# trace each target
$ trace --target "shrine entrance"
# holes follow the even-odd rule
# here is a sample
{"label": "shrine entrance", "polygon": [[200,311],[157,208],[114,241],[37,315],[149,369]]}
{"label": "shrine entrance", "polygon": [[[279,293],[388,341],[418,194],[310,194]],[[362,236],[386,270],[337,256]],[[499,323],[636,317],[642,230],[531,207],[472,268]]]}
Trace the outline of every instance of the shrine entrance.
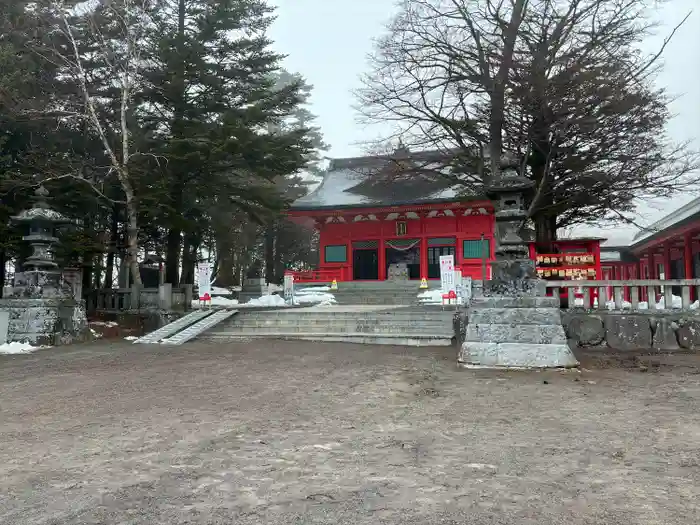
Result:
{"label": "shrine entrance", "polygon": [[361,241],[353,243],[353,280],[378,280],[379,276],[378,245],[377,241]]}
{"label": "shrine entrance", "polygon": [[386,250],[387,278],[392,279],[392,272],[397,272],[402,273],[401,269],[405,268],[408,279],[420,279],[420,239],[401,239],[397,240],[386,240]]}

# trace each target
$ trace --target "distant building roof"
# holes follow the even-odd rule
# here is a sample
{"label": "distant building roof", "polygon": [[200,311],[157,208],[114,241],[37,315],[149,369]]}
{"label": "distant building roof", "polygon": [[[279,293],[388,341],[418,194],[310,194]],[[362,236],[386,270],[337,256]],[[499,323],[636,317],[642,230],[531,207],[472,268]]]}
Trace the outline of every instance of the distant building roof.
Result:
{"label": "distant building roof", "polygon": [[468,184],[459,181],[467,178],[451,175],[449,154],[433,151],[411,153],[403,147],[390,155],[339,159],[334,159],[324,175],[323,181],[309,194],[295,201],[291,206],[291,210],[307,210],[361,207],[392,206],[461,200],[472,200],[480,196],[473,185],[471,193]]}
{"label": "distant building roof", "polygon": [[700,218],[700,198],[697,198],[687,204],[665,216],[661,219],[635,234],[630,246],[633,247],[639,246],[652,239],[661,235],[666,230],[676,226],[681,226],[688,222]]}

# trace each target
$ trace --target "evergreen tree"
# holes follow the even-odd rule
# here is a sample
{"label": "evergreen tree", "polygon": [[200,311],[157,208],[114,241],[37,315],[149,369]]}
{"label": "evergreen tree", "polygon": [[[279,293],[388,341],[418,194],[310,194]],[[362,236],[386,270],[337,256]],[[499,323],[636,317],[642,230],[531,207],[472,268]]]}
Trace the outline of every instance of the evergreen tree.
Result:
{"label": "evergreen tree", "polygon": [[141,110],[153,150],[160,159],[159,183],[166,194],[161,206],[163,223],[167,228],[166,279],[174,284],[179,282],[178,267],[182,266],[183,280],[191,282],[197,252],[202,244],[214,206],[240,208],[251,214],[262,215],[268,209],[279,209],[284,204],[272,182],[275,176],[296,172],[305,165],[311,144],[306,129],[285,130],[279,125],[301,102],[299,81],[277,89],[272,74],[277,71],[281,57],[269,49],[270,43],[265,33],[271,21],[271,9],[259,0],[225,0],[215,3],[199,0],[162,0],[157,11],[155,26],[159,28],[149,41],[147,83]]}

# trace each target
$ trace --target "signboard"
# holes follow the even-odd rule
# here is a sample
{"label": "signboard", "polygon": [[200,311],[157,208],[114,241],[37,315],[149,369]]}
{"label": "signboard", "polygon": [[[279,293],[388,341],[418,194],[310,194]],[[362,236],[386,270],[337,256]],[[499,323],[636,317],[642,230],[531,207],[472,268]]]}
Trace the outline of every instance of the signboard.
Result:
{"label": "signboard", "polygon": [[294,300],[294,275],[290,273],[284,275],[284,298],[287,303],[291,304]]}
{"label": "signboard", "polygon": [[197,279],[199,295],[199,301],[211,301],[211,263],[207,262],[200,262],[197,266]]}
{"label": "signboard", "polygon": [[458,304],[468,305],[471,300],[472,290],[472,281],[471,277],[465,277],[461,279],[461,284],[457,285]]}
{"label": "signboard", "polygon": [[439,258],[440,269],[441,287],[442,293],[446,294],[451,291],[455,292],[455,280],[454,255],[441,255]]}
{"label": "signboard", "polygon": [[407,223],[402,221],[398,221],[400,222],[396,222],[396,235],[399,236],[403,236],[407,234]]}

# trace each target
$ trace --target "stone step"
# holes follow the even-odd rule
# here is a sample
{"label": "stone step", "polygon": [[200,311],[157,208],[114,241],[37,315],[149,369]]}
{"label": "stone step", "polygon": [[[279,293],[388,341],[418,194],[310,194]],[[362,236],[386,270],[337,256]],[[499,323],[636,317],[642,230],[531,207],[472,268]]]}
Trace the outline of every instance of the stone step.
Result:
{"label": "stone step", "polygon": [[559,299],[552,297],[524,296],[522,297],[476,297],[472,300],[471,309],[487,308],[560,308],[560,304]]}
{"label": "stone step", "polygon": [[482,324],[474,323],[470,321],[466,329],[465,342],[501,343],[546,344],[561,343],[565,345],[567,341],[562,325],[535,325],[513,324]]}
{"label": "stone step", "polygon": [[502,324],[547,325],[561,325],[561,318],[559,310],[550,308],[474,308],[469,311],[469,322],[480,324],[491,324],[489,323]]}
{"label": "stone step", "polygon": [[428,317],[424,318],[414,318],[408,317],[399,319],[390,317],[378,318],[346,318],[342,317],[332,318],[317,318],[307,317],[303,318],[289,317],[251,317],[244,319],[232,320],[224,325],[236,324],[241,325],[245,324],[266,325],[320,325],[332,323],[337,324],[353,324],[374,325],[378,326],[387,325],[397,325],[410,326],[418,324],[443,325],[452,325],[453,319],[437,318]]}
{"label": "stone step", "polygon": [[550,344],[497,343],[481,342],[464,342],[458,356],[458,362],[463,366],[507,367],[512,366],[539,368],[550,367],[573,367],[579,365],[566,343]]}
{"label": "stone step", "polygon": [[328,332],[324,333],[294,332],[279,332],[272,334],[266,334],[254,331],[231,334],[206,333],[201,336],[202,339],[214,341],[236,341],[256,339],[272,339],[295,340],[365,344],[401,346],[451,346],[453,337],[443,334],[390,334],[386,333],[370,334],[358,332]]}
{"label": "stone step", "polygon": [[328,332],[339,333],[412,334],[419,335],[427,333],[437,333],[451,336],[455,329],[450,325],[427,325],[415,326],[410,328],[404,325],[389,325],[381,326],[350,324],[344,325],[340,324],[324,325],[234,325],[213,328],[209,333],[224,334],[231,334],[243,332],[251,332],[271,334],[282,333],[297,333],[301,332],[316,333],[324,333]]}
{"label": "stone step", "polygon": [[303,322],[316,320],[323,321],[338,319],[347,320],[356,320],[386,322],[394,320],[402,322],[410,322],[426,320],[435,321],[442,321],[449,322],[453,317],[453,312],[425,312],[425,315],[418,312],[412,312],[390,313],[381,311],[374,314],[370,314],[363,312],[359,315],[355,315],[351,312],[339,312],[335,314],[308,313],[302,314],[293,313],[269,312],[257,314],[240,314],[236,321],[245,321],[249,319],[279,319],[284,320],[288,319]]}

